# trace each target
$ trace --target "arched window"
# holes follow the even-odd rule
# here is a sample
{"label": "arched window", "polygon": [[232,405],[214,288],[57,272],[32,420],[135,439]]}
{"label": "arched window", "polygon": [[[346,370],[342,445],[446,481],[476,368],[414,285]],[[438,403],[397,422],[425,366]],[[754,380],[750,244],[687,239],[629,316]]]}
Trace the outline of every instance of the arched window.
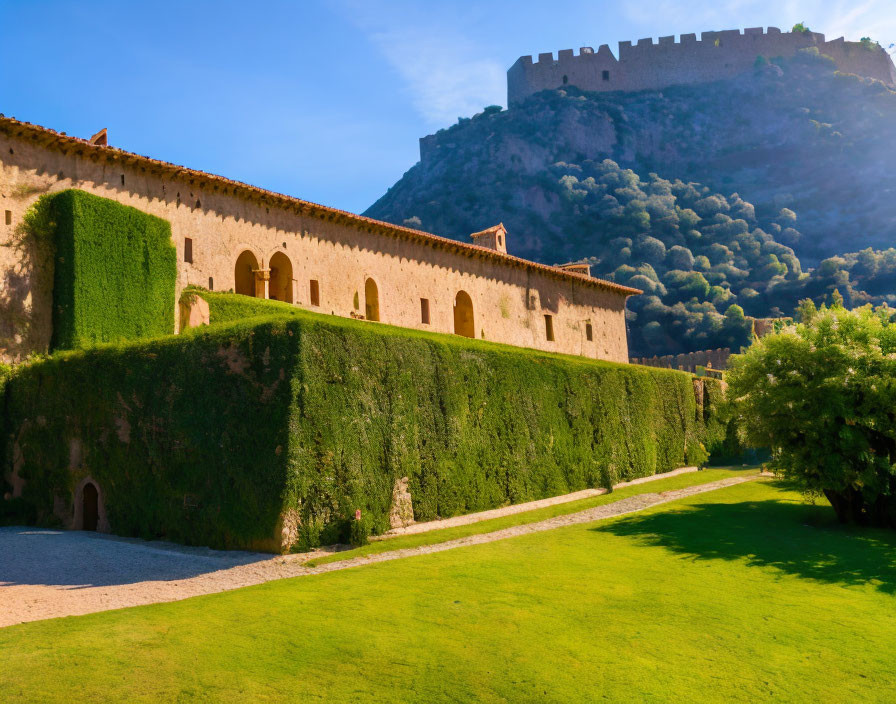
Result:
{"label": "arched window", "polygon": [[256,272],[259,268],[257,260],[252,251],[246,250],[240,254],[236,262],[235,269],[235,282],[234,291],[238,294],[250,296],[256,296]]}
{"label": "arched window", "polygon": [[282,252],[277,251],[270,259],[269,265],[270,269],[269,294],[270,299],[277,300],[289,303],[293,303],[293,278],[292,265],[288,257]]}
{"label": "arched window", "polygon": [[454,305],[454,332],[459,335],[471,338],[475,338],[475,329],[473,305],[470,296],[465,291],[461,290],[457,294]]}
{"label": "arched window", "polygon": [[380,314],[377,285],[372,278],[368,278],[365,283],[365,316],[368,321],[380,321]]}
{"label": "arched window", "polygon": [[562,79],[562,83],[565,85],[568,84],[568,77],[567,75],[563,75]]}

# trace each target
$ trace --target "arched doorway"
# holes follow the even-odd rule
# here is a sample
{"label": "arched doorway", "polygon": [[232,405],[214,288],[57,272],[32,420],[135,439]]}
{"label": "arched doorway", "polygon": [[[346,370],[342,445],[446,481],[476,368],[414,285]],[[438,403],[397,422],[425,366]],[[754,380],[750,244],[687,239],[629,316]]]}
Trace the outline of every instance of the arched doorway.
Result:
{"label": "arched doorway", "polygon": [[287,256],[282,252],[277,251],[270,259],[269,266],[270,270],[269,293],[269,298],[290,303],[293,303],[293,275],[291,262]]}
{"label": "arched doorway", "polygon": [[461,290],[457,294],[454,306],[454,332],[459,335],[471,338],[476,338],[475,329],[473,306],[471,298],[465,291]]}
{"label": "arched doorway", "polygon": [[96,531],[98,527],[99,517],[99,497],[97,488],[95,484],[91,482],[87,482],[82,489],[82,529],[86,531]]}
{"label": "arched doorway", "polygon": [[367,320],[376,321],[380,321],[380,313],[378,295],[378,289],[375,282],[372,278],[368,278],[365,283],[365,316]]}
{"label": "arched doorway", "polygon": [[246,250],[241,253],[236,261],[235,270],[235,284],[234,291],[238,294],[252,296],[256,296],[256,276],[255,271],[259,269],[258,261],[252,251]]}

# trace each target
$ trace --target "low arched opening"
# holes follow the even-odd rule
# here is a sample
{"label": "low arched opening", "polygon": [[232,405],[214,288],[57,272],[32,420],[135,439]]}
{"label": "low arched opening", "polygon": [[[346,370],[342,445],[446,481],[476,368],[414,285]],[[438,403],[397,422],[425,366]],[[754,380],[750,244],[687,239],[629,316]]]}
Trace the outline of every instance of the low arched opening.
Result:
{"label": "low arched opening", "polygon": [[96,485],[89,481],[84,487],[82,491],[82,530],[89,531],[96,531],[98,527],[99,517],[99,494]]}
{"label": "low arched opening", "polygon": [[109,528],[104,505],[103,493],[94,479],[88,477],[81,481],[74,491],[74,519],[71,527],[77,530],[108,532]]}

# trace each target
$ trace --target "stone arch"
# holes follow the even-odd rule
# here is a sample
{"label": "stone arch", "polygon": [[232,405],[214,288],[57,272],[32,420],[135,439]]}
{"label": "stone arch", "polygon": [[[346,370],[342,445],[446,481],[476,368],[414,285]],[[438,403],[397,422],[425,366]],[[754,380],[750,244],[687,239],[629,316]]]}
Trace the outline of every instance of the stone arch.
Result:
{"label": "stone arch", "polygon": [[454,305],[454,332],[459,335],[471,338],[476,338],[473,305],[470,295],[462,290],[457,293]]}
{"label": "stone arch", "polygon": [[277,251],[270,257],[269,264],[270,273],[269,290],[269,298],[289,303],[294,303],[293,292],[293,269],[292,264],[288,256],[283,251]]}
{"label": "stone arch", "polygon": [[234,292],[239,294],[256,297],[256,273],[260,268],[258,259],[253,251],[246,249],[239,254],[234,266]]}
{"label": "stone arch", "polygon": [[380,321],[380,312],[378,290],[376,282],[371,278],[367,278],[365,282],[365,316],[367,320],[376,321]]}
{"label": "stone arch", "polygon": [[74,512],[72,528],[76,530],[109,532],[109,526],[105,506],[103,493],[98,483],[91,477],[87,477],[79,483],[75,490],[74,497]]}

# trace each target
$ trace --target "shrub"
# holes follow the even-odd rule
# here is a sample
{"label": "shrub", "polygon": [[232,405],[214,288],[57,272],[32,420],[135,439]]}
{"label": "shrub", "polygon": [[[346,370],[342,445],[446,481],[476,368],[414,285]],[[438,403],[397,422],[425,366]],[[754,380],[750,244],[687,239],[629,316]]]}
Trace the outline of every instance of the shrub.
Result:
{"label": "shrub", "polygon": [[371,533],[371,522],[368,516],[363,516],[358,520],[352,520],[350,530],[349,543],[354,546],[359,547],[368,544]]}
{"label": "shrub", "polygon": [[892,310],[884,307],[874,310],[870,306],[850,312],[838,304],[816,310],[809,301],[800,308],[801,324],[757,341],[742,355],[733,356],[727,375],[735,422],[749,446],[771,448],[771,465],[799,483],[807,492],[826,495],[841,521],[896,528],[896,432],[892,420],[892,410],[896,402],[896,325],[891,320]]}
{"label": "shrub", "polygon": [[[354,510],[360,507],[373,533],[386,531],[395,479],[408,475],[417,521],[487,509],[665,471],[701,460],[703,432],[689,375],[678,372],[560,356],[472,340],[312,314],[293,308],[293,314],[200,328],[178,336],[57,354],[19,370],[9,383],[5,417],[22,446],[27,498],[41,522],[52,519],[55,494],[69,498],[76,483],[90,474],[101,486],[114,532],[225,547],[280,548],[272,539],[280,515],[295,511],[300,518],[299,540],[308,545],[349,538]],[[199,292],[209,300],[212,316],[247,305],[240,296]],[[258,309],[280,309],[282,303],[258,301]]]}
{"label": "shrub", "polygon": [[280,316],[293,316],[301,314],[301,309],[288,303],[238,294],[218,292],[212,292],[197,286],[189,286],[184,289],[181,298],[199,295],[208,302],[210,321],[214,324],[242,321],[253,318],[275,315]]}
{"label": "shrub", "polygon": [[55,250],[53,297],[53,349],[70,349],[98,343],[171,334],[174,329],[174,300],[177,271],[176,254],[168,222],[133,208],[79,190],[69,190],[42,197],[26,218],[26,226],[33,229],[36,236],[52,238]]}

